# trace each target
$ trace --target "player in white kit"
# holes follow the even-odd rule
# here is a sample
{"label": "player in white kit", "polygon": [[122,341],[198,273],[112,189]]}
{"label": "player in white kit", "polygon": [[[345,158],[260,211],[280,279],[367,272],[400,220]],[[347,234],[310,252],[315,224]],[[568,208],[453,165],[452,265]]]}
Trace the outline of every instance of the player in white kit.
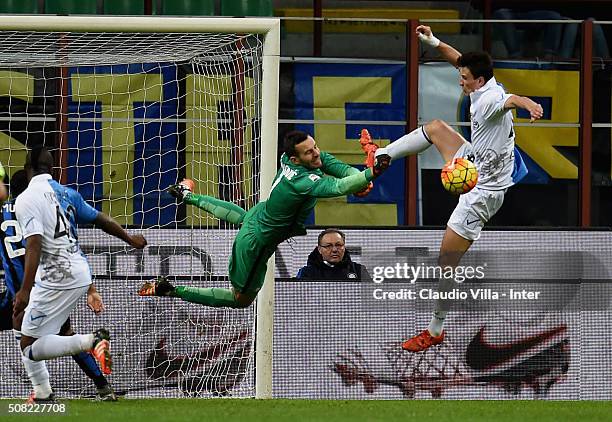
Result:
{"label": "player in white kit", "polygon": [[[515,153],[513,121],[510,109],[520,108],[529,111],[532,122],[544,116],[542,106],[527,98],[506,93],[493,76],[492,60],[486,52],[461,53],[436,38],[428,26],[421,25],[416,28],[419,39],[424,43],[436,48],[445,60],[458,68],[460,75],[459,83],[465,95],[469,95],[471,102],[470,110],[472,142],[468,142],[444,121],[434,120],[406,135],[385,147],[376,149],[376,155],[387,154],[392,160],[421,152],[434,144],[446,162],[456,157],[465,157],[473,161],[479,172],[478,184],[471,191],[460,196],[458,204],[449,219],[440,249],[439,262],[440,267],[456,267],[474,240],[478,239],[481,229],[501,207],[506,190],[517,181]],[[443,324],[447,313],[447,305],[439,301],[430,324],[427,329],[403,343],[403,349],[413,352],[422,351],[444,340]],[[441,279],[441,289],[448,288]]]}
{"label": "player in white kit", "polygon": [[[37,361],[72,355],[84,351],[91,351],[100,364],[100,369],[106,374],[111,373],[110,336],[106,329],[99,329],[94,334],[66,336],[59,336],[60,329],[82,296],[88,295],[88,304],[95,313],[101,312],[103,308],[101,297],[95,291],[88,262],[78,243],[77,223],[91,224],[139,249],[146,247],[146,241],[142,235],[130,235],[112,218],[87,204],[79,193],[54,181],[50,175],[54,159],[46,148],[35,148],[28,154],[25,167],[31,179],[27,188],[16,200],[15,213],[26,241],[25,264],[22,287],[15,295],[14,314],[18,314],[25,308],[22,325],[21,347],[25,361]],[[42,402],[52,394],[47,374],[36,372],[28,374],[34,388],[35,399]]]}

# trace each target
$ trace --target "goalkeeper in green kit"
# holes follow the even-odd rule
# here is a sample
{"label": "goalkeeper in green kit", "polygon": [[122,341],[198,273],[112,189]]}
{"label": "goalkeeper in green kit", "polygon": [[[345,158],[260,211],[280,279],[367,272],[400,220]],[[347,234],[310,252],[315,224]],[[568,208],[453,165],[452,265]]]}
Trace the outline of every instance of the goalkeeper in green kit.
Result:
{"label": "goalkeeper in green kit", "polygon": [[366,130],[362,130],[361,143],[366,156],[366,169],[361,171],[340,161],[330,154],[320,151],[314,139],[305,132],[293,131],[284,137],[284,153],[281,158],[281,166],[273,182],[269,198],[246,211],[237,205],[208,196],[195,194],[184,184],[171,185],[168,190],[170,194],[188,204],[197,206],[218,218],[240,226],[240,230],[235,238],[229,263],[229,274],[233,289],[173,286],[162,276],[155,281],[145,283],[139,290],[140,296],[154,296],[177,297],[187,301],[213,307],[243,308],[250,305],[263,285],[268,261],[280,243],[292,237],[306,234],[304,222],[315,206],[318,198],[336,197],[354,193],[362,196],[368,193],[373,186],[371,181],[380,175],[389,165],[390,159],[385,155],[374,158],[375,146]]}

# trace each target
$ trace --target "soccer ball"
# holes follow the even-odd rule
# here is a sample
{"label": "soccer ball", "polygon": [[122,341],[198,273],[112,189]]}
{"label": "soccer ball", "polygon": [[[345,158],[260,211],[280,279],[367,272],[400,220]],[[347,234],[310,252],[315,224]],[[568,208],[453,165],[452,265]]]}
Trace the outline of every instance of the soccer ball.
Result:
{"label": "soccer ball", "polygon": [[453,159],[445,164],[441,172],[441,179],[443,187],[449,192],[456,195],[467,193],[475,186],[478,180],[478,172],[474,164],[474,163],[462,157]]}

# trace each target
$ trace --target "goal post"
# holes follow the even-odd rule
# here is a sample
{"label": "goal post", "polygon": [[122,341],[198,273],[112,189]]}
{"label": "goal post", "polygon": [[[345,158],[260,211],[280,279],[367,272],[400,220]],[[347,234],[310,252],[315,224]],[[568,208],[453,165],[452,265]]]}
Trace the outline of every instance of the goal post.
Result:
{"label": "goal post", "polygon": [[[55,99],[47,101],[40,107],[44,111],[52,102],[57,109],[53,116],[30,116],[26,114],[14,114],[11,108],[4,115],[0,109],[0,123],[4,121],[9,129],[0,131],[2,161],[9,160],[8,166],[11,174],[20,167],[19,163],[23,158],[23,148],[11,138],[15,122],[24,122],[25,127],[22,145],[32,146],[39,138],[44,139],[50,136],[46,131],[46,123],[53,124],[56,132],[70,131],[72,138],[78,138],[81,131],[101,132],[101,137],[109,136],[114,139],[106,144],[107,149],[117,145],[116,151],[90,152],[91,146],[56,144],[62,158],[57,162],[70,167],[61,169],[78,188],[80,182],[74,182],[74,175],[82,181],[85,190],[89,189],[93,192],[103,192],[103,205],[97,204],[98,208],[107,211],[121,222],[137,229],[145,229],[145,236],[156,228],[179,227],[204,221],[209,222],[211,218],[192,215],[185,216],[185,211],[176,211],[175,221],[165,222],[160,220],[153,224],[147,223],[146,208],[150,203],[155,204],[155,200],[151,200],[145,196],[153,192],[157,197],[157,203],[160,208],[173,210],[176,205],[169,205],[160,199],[164,194],[166,177],[160,174],[157,187],[147,190],[146,185],[151,180],[145,180],[151,175],[141,174],[143,188],[137,194],[131,184],[135,166],[146,166],[149,158],[141,151],[141,157],[132,145],[121,144],[123,138],[134,137],[133,133],[129,135],[126,130],[133,130],[136,125],[143,124],[142,132],[146,132],[146,122],[157,120],[161,126],[165,120],[176,123],[176,129],[171,135],[177,139],[188,136],[196,138],[200,135],[215,131],[215,137],[221,133],[247,137],[244,133],[250,132],[252,139],[259,141],[259,146],[250,146],[248,141],[237,147],[239,152],[218,152],[221,148],[209,139],[203,139],[201,145],[196,149],[190,146],[181,145],[182,141],[178,140],[177,151],[169,153],[161,147],[158,156],[154,157],[160,163],[158,169],[160,173],[164,172],[163,162],[168,160],[167,154],[184,157],[176,159],[176,167],[173,174],[184,177],[191,177],[217,192],[229,192],[225,199],[237,201],[246,208],[253,206],[258,200],[265,200],[269,195],[271,184],[276,173],[277,159],[278,115],[278,91],[280,44],[280,20],[272,18],[157,17],[99,16],[18,16],[0,15],[0,36],[9,34],[0,44],[7,46],[10,40],[14,40],[15,46],[4,50],[0,62],[0,97],[20,95],[20,100],[32,103],[32,86],[37,83],[34,77],[28,76],[29,80],[20,84],[26,86],[21,94],[15,94],[15,84],[13,80],[2,82],[1,79],[12,77],[10,68],[25,69],[44,69],[39,71],[43,80],[39,85],[44,85],[45,93],[49,90]],[[254,34],[261,45],[255,48],[245,44],[245,61],[252,60],[248,54],[257,54],[257,70],[249,69],[254,75],[248,74],[249,81],[191,81],[192,85],[198,89],[198,84],[214,83],[216,95],[223,96],[223,101],[233,103],[222,107],[234,107],[205,132],[198,126],[213,125],[208,122],[198,124],[197,119],[210,119],[210,110],[204,105],[189,115],[184,110],[166,118],[161,110],[158,116],[148,117],[148,111],[143,112],[144,117],[134,112],[135,104],[152,104],[160,103],[169,83],[161,78],[156,82],[156,75],[146,74],[153,64],[144,66],[142,74],[138,77],[128,76],[121,81],[127,88],[140,91],[129,98],[128,112],[120,107],[104,103],[100,97],[91,97],[81,92],[84,86],[100,89],[101,82],[88,79],[88,75],[84,73],[73,79],[69,88],[63,70],[55,73],[47,79],[47,68],[94,68],[100,65],[108,66],[112,71],[119,66],[130,66],[134,63],[138,63],[138,58],[130,58],[130,48],[140,48],[150,40],[149,34],[159,34],[160,43],[171,42],[168,46],[160,48],[158,55],[152,50],[143,56],[141,63],[151,63],[155,61],[183,63],[187,60],[194,69],[206,72],[210,66],[228,67],[237,66],[229,71],[240,78],[247,79],[241,72],[241,64],[229,64],[218,57],[224,55],[241,55],[240,41],[235,40],[245,34]],[[272,398],[272,344],[274,297],[274,258],[270,258],[265,283],[258,296],[255,308],[255,318],[249,317],[245,319],[252,321],[255,331],[253,345],[255,351],[245,346],[241,352],[249,355],[245,371],[253,371],[255,377],[254,386],[254,397],[259,398]],[[196,37],[187,40],[183,49],[183,34],[215,35],[220,34],[235,34],[237,38],[223,38],[213,41],[214,46],[210,49],[213,59],[206,57],[199,59],[197,43],[201,40]],[[226,172],[230,175],[216,175],[212,178],[201,169],[191,172],[187,168],[190,160],[199,160],[210,165],[210,160],[218,160],[213,164],[224,168],[219,173]],[[173,101],[177,108],[185,108],[184,101],[205,101],[197,96],[204,97],[211,94],[203,89],[197,95],[179,94]],[[109,86],[108,96],[112,98],[133,95],[127,92],[115,92],[120,83],[111,76],[108,80],[102,81]],[[136,266],[142,280],[150,276],[146,273],[149,268],[148,260],[152,262],[151,257],[138,255]],[[84,185],[88,182],[83,175],[103,172],[104,182],[91,181],[92,188]],[[250,170],[244,170],[245,165],[241,161],[243,155],[257,157],[257,164]],[[120,251],[112,242],[108,245],[109,254],[120,260],[124,250]],[[176,382],[180,387],[189,384],[181,364],[178,371],[183,378]],[[93,156],[90,170],[83,169],[83,157],[88,154]],[[78,111],[81,102],[89,102],[94,104],[88,113]],[[242,181],[235,181],[241,176],[248,178],[254,192],[249,192],[249,187],[242,188]],[[208,351],[227,350],[227,344],[208,346]],[[165,250],[162,238],[155,251],[156,257],[162,255]],[[125,276],[125,285],[131,287],[137,277],[129,274]],[[66,105],[63,98],[70,89],[74,104]],[[236,93],[231,90],[238,90],[239,106],[244,101],[251,101],[242,109],[235,104]],[[36,134],[28,132],[36,121],[42,122]],[[117,198],[113,190],[121,189],[126,186],[123,198]],[[233,371],[236,365],[229,361],[228,365],[224,366],[218,361],[216,368],[226,367]],[[121,264],[117,264],[120,268],[106,274],[109,279],[122,271]],[[58,88],[49,88],[51,78],[59,79]],[[227,310],[228,314],[218,318],[232,320],[234,310]],[[72,148],[76,158],[63,156],[68,148]],[[206,376],[206,388],[210,388],[212,368]],[[235,229],[229,228],[222,234],[226,237],[235,234]],[[194,259],[193,250],[189,252],[189,268],[192,268]],[[94,200],[100,195],[92,193],[90,197],[84,195],[86,200]],[[220,267],[214,256],[210,259],[215,269]],[[164,142],[165,133],[159,128],[160,143]],[[177,80],[172,82],[172,86],[180,86],[186,82]],[[245,122],[255,114],[257,124]],[[224,227],[216,220],[213,228],[220,230]],[[237,120],[241,126],[230,128],[226,127]],[[224,246],[225,259],[232,249]],[[165,65],[157,63],[160,72],[165,71]],[[107,180],[110,176],[111,190],[107,192]],[[172,369],[177,357],[166,365]],[[234,339],[243,338],[235,333],[228,337]],[[125,355],[132,353],[130,347],[125,346]],[[176,314],[177,309],[163,311],[169,314]],[[138,212],[145,216],[136,218],[131,217]],[[213,394],[224,395],[225,391],[213,391]],[[60,144],[64,136],[68,138],[66,134],[59,133]],[[174,264],[161,263],[172,270]],[[110,257],[103,265],[112,266]],[[200,323],[198,317],[192,322],[195,326]],[[135,205],[140,194],[142,204]],[[109,164],[105,160],[109,157],[114,161]],[[142,88],[134,88],[139,83],[144,84]],[[86,124],[99,125],[92,129]],[[157,84],[154,89],[149,89],[152,83]],[[101,48],[97,43],[98,41],[105,43]],[[0,345],[5,350],[12,346]],[[190,59],[189,54],[195,55],[196,59]],[[51,33],[48,41],[43,38]],[[248,372],[246,376],[240,379],[250,378]],[[200,305],[188,304],[193,308]],[[212,66],[209,61],[217,61]],[[162,337],[161,343],[168,340]],[[119,47],[119,41],[125,44]],[[222,53],[216,53],[215,47]],[[258,50],[252,53],[248,49]],[[140,160],[145,164],[136,164]],[[219,114],[226,111],[219,109]],[[95,255],[96,246],[92,248]],[[10,102],[9,108],[15,105]],[[249,171],[258,172],[252,175]],[[118,170],[125,171],[122,175]],[[202,255],[198,256],[204,262]],[[91,143],[99,142],[94,139]],[[70,38],[80,36],[84,38]],[[214,151],[207,151],[207,147]],[[237,159],[233,155],[240,155]],[[95,261],[92,266],[97,267]],[[132,297],[130,300],[139,300]],[[122,362],[116,362],[117,366]]]}

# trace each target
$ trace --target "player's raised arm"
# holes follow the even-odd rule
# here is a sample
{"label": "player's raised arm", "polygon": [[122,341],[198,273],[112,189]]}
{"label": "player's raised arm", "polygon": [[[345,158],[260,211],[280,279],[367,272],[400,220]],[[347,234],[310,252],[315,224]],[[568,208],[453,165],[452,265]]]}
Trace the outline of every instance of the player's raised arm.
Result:
{"label": "player's raised arm", "polygon": [[508,109],[519,108],[527,110],[530,114],[530,122],[532,123],[537,120],[543,117],[543,109],[541,105],[526,97],[514,95],[510,95],[510,96],[506,101],[503,108]]}
{"label": "player's raised arm", "polygon": [[436,37],[434,35],[430,27],[425,25],[419,25],[416,29],[417,36],[421,42],[432,47],[437,49],[443,58],[451,64],[456,67],[458,66],[458,59],[461,55],[461,53],[450,45],[445,43],[441,41]]}

